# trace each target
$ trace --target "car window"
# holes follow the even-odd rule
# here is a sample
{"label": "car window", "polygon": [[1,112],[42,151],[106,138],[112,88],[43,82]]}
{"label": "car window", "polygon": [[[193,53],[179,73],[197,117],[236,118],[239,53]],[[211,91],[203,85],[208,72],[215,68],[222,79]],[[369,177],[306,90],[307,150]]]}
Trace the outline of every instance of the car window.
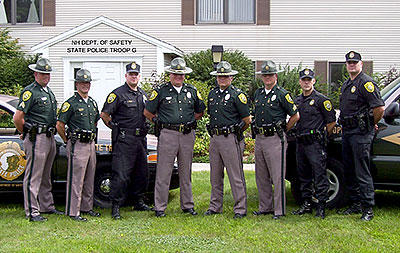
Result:
{"label": "car window", "polygon": [[9,104],[16,108],[17,108],[19,101],[19,99],[13,99],[15,100],[11,100],[7,102]]}

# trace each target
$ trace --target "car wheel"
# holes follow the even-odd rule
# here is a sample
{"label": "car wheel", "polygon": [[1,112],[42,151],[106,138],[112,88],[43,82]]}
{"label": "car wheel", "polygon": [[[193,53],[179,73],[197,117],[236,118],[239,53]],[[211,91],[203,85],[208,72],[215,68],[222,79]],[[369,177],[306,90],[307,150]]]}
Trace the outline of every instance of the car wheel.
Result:
{"label": "car wheel", "polygon": [[109,208],[113,205],[112,204],[109,198],[111,181],[111,163],[101,162],[97,165],[96,172],[94,183],[94,205],[95,205],[102,208]]}
{"label": "car wheel", "polygon": [[327,207],[330,208],[337,208],[341,207],[344,203],[345,199],[345,186],[344,179],[343,166],[341,162],[333,158],[328,158],[327,161],[327,174],[329,185],[328,196]]}
{"label": "car wheel", "polygon": [[[327,208],[339,208],[344,204],[345,200],[345,187],[344,180],[343,167],[342,163],[334,158],[327,158],[327,176],[329,185],[328,194]],[[297,178],[291,180],[291,192],[296,203],[299,205],[302,203],[302,200],[300,188],[300,182]],[[314,196],[312,199],[314,203],[317,203],[318,201]]]}

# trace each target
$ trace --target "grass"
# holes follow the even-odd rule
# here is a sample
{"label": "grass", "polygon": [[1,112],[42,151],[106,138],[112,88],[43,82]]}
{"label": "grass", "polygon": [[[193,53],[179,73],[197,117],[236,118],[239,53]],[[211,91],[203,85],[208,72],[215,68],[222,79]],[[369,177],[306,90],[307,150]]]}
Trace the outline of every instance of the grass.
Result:
{"label": "grass", "polygon": [[[201,214],[208,209],[210,193],[209,172],[193,172],[193,187],[196,209],[200,214],[196,218],[182,213],[179,206],[179,190],[171,191],[166,218],[156,218],[153,212],[132,212],[129,207],[122,208],[123,220],[113,221],[110,217],[110,209],[95,209],[103,214],[98,218],[89,218],[88,223],[79,223],[62,216],[51,215],[46,223],[31,223],[25,219],[21,202],[8,203],[4,198],[0,201],[0,252],[160,252],[262,252],[378,252],[395,252],[400,250],[400,194],[380,190],[376,195],[378,205],[375,209],[376,216],[371,223],[359,221],[359,215],[343,216],[336,214],[335,210],[328,210],[326,220],[317,219],[310,215],[302,217],[290,215],[278,221],[271,220],[271,216],[253,217],[250,212],[257,209],[257,191],[253,172],[246,171],[248,202],[248,216],[240,220],[233,220],[233,202],[227,176],[225,180],[224,214],[206,217]],[[288,213],[296,208],[288,187]],[[58,208],[65,208],[61,204]]]}

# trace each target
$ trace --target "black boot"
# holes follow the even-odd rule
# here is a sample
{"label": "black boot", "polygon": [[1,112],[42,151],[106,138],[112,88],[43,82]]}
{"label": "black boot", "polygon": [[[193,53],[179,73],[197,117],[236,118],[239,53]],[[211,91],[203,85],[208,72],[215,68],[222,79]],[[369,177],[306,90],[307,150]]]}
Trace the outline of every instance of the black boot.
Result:
{"label": "black boot", "polygon": [[312,213],[312,205],[310,201],[309,200],[305,200],[303,204],[301,205],[299,209],[292,212],[293,215],[302,215],[306,213]]}
{"label": "black boot", "polygon": [[361,208],[361,204],[359,202],[355,202],[357,203],[354,203],[349,207],[343,211],[341,212],[338,213],[340,214],[347,215],[354,214],[358,214],[362,212]]}
{"label": "black boot", "polygon": [[317,205],[315,217],[319,217],[323,219],[325,218],[325,208],[326,204],[323,202],[319,202]]}
{"label": "black boot", "polygon": [[133,210],[140,211],[153,211],[153,209],[146,205],[143,199],[141,198],[136,201],[135,202],[133,206]]}
{"label": "black boot", "polygon": [[372,207],[367,207],[369,208],[363,208],[362,213],[361,220],[365,221],[369,221],[373,219],[374,215]]}
{"label": "black boot", "polygon": [[113,219],[118,220],[122,218],[120,215],[120,209],[119,204],[113,203],[112,208],[112,212],[111,214]]}

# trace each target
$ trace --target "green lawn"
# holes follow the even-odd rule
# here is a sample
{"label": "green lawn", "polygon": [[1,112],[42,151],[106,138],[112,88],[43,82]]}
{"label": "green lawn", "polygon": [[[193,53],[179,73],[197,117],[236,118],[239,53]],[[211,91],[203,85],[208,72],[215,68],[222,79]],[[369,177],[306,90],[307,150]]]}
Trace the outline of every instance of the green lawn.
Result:
{"label": "green lawn", "polygon": [[[377,193],[377,206],[375,210],[376,216],[374,220],[368,223],[359,220],[359,215],[347,216],[338,216],[334,210],[329,210],[326,220],[316,219],[311,215],[301,217],[290,215],[278,221],[272,220],[271,216],[253,217],[250,212],[257,209],[257,191],[254,178],[254,172],[246,172],[248,200],[248,217],[234,221],[232,208],[233,202],[227,177],[225,179],[224,214],[208,217],[201,215],[207,210],[210,195],[209,172],[194,172],[193,177],[193,187],[196,209],[200,214],[196,218],[182,213],[179,206],[179,190],[172,190],[166,218],[156,218],[153,212],[133,212],[127,207],[122,209],[123,221],[113,221],[110,217],[110,210],[95,209],[103,214],[100,218],[90,218],[88,223],[79,223],[62,216],[51,215],[46,223],[32,223],[25,219],[22,204],[7,204],[5,200],[0,201],[0,252],[157,252],[161,251],[172,252],[271,252],[352,252],[356,251],[367,252],[394,252],[400,250],[400,194],[381,191]],[[288,188],[288,212],[296,208]]]}

